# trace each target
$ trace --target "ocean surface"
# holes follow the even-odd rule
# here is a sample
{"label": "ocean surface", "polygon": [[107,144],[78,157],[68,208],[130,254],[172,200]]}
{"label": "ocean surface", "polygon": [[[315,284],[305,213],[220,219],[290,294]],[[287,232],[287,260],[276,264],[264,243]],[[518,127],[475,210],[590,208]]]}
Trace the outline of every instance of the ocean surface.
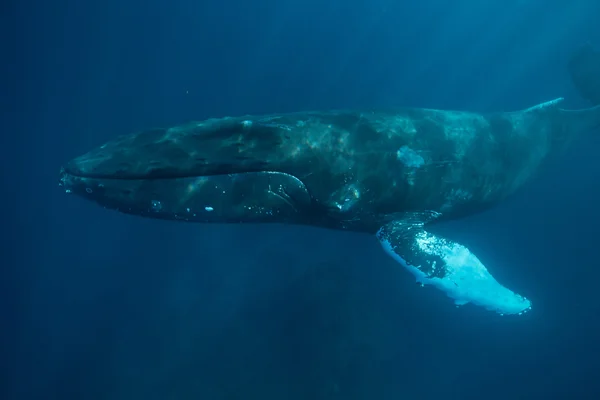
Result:
{"label": "ocean surface", "polygon": [[480,111],[518,110],[562,96],[569,108],[588,107],[570,82],[566,67],[570,55],[586,41],[600,46],[600,2],[591,0],[419,0],[270,0],[74,1],[11,0],[0,7],[2,127],[0,137],[2,235],[0,261],[0,399],[88,400],[255,399],[391,399],[600,399],[600,257],[600,130],[581,137],[520,192],[490,211],[437,227],[437,231],[470,247],[500,282],[531,299],[534,310],[520,317],[505,317],[468,305],[457,309],[442,293],[416,285],[413,277],[386,255],[373,236],[305,227],[200,225],[151,220],[115,213],[65,193],[58,185],[60,165],[115,136],[138,130],[213,117],[337,108],[418,107]]}

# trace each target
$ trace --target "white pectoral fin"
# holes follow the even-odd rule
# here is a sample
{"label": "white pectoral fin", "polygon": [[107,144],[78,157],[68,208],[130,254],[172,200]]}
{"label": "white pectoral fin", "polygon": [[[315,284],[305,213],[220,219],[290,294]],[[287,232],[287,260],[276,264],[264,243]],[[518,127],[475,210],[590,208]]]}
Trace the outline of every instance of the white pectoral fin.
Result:
{"label": "white pectoral fin", "polygon": [[377,237],[385,251],[400,264],[415,276],[417,281],[424,285],[431,285],[447,294],[458,306],[470,303],[501,314],[522,314],[532,308],[529,300],[498,283],[476,256],[466,247],[460,244],[437,236],[425,231],[422,224],[408,223],[404,221],[393,221],[380,229],[377,233]]}

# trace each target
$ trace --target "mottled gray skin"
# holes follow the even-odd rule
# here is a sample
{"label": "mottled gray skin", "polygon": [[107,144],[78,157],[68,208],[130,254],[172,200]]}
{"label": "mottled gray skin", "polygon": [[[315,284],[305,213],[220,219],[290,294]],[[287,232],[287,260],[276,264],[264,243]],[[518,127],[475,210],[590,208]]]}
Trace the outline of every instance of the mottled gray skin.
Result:
{"label": "mottled gray skin", "polygon": [[388,222],[423,211],[435,211],[447,220],[472,214],[502,201],[529,180],[549,156],[562,150],[578,133],[600,126],[600,108],[572,111],[561,110],[554,101],[522,111],[485,114],[427,109],[403,109],[392,111],[351,111],[305,112],[275,115],[215,119],[163,129],[156,129],[121,137],[69,162],[61,171],[61,182],[66,189],[112,209],[147,217],[197,222],[262,223],[291,223],[373,233]]}

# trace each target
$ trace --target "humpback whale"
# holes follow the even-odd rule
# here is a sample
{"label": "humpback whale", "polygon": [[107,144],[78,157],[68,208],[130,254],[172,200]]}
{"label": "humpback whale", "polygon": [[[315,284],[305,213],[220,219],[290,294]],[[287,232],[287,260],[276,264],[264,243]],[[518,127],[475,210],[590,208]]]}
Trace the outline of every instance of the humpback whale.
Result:
{"label": "humpback whale", "polygon": [[596,105],[600,104],[600,51],[595,50],[591,44],[586,44],[573,54],[568,63],[568,70],[572,81],[574,85],[578,90],[581,96],[585,99]]}
{"label": "humpback whale", "polygon": [[430,232],[430,226],[439,221],[461,218],[493,207],[528,182],[549,158],[565,149],[577,136],[600,126],[600,106],[576,110],[563,109],[560,98],[518,111],[489,113],[415,108],[405,108],[392,110],[322,111],[216,118],[121,136],[66,163],[60,170],[60,183],[66,191],[86,198],[106,208],[144,217],[202,223],[268,223],[299,224],[332,229],[362,232],[373,235],[389,255],[423,285],[429,285],[443,292],[459,306],[469,303],[503,315],[525,313],[531,308],[530,300],[504,286],[495,279],[478,257],[463,244]]}

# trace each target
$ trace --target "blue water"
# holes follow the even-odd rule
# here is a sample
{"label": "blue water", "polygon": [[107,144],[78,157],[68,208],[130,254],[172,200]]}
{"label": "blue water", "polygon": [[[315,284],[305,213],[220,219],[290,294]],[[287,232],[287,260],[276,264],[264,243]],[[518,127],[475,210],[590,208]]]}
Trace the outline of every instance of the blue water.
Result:
{"label": "blue water", "polygon": [[439,232],[472,248],[498,280],[532,300],[535,309],[520,318],[506,318],[468,305],[457,310],[441,293],[415,285],[413,277],[388,258],[372,236],[304,228],[251,226],[205,226],[142,219],[107,211],[64,193],[58,186],[58,169],[63,162],[122,133],[209,117],[319,109],[404,106],[492,111],[520,109],[562,96],[570,108],[587,106],[570,83],[565,65],[571,52],[587,41],[600,45],[599,1],[495,0],[418,1],[364,0],[226,0],[120,1],[30,0],[3,4],[0,19],[2,45],[2,130],[0,137],[2,177],[1,331],[1,399],[369,399],[600,399],[600,321],[598,230],[600,223],[600,131],[584,136],[517,195],[487,213],[441,226]]}

